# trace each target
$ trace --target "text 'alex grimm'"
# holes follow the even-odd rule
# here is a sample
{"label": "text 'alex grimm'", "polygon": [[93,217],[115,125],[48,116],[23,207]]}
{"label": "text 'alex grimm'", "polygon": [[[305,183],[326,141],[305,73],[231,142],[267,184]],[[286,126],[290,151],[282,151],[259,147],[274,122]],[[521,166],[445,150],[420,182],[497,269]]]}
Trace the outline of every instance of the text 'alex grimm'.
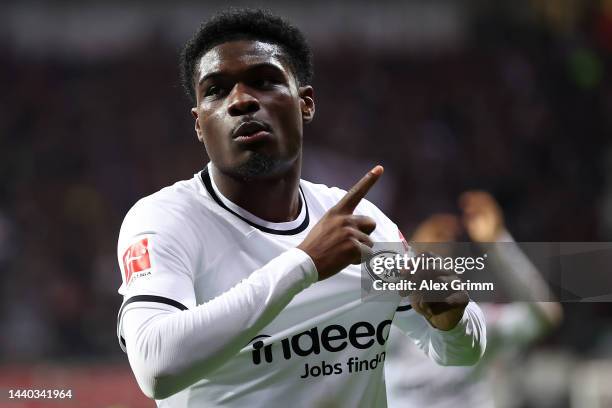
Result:
{"label": "text 'alex grimm'", "polygon": [[418,282],[407,280],[403,280],[396,282],[387,282],[380,280],[373,281],[373,289],[377,291],[416,291],[442,291],[451,289],[458,291],[494,291],[494,283],[490,282],[471,282],[469,279],[464,282],[459,279],[455,279],[450,282],[440,282],[432,280],[425,280]]}

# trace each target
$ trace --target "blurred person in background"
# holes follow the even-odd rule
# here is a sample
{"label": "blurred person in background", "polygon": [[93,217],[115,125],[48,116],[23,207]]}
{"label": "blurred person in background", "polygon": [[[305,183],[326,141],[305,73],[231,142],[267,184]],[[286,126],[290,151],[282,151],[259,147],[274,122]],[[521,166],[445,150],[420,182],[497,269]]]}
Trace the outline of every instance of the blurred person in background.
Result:
{"label": "blurred person in background", "polygon": [[488,253],[489,261],[495,262],[494,271],[508,290],[518,298],[524,299],[526,292],[532,301],[503,304],[481,303],[487,324],[488,347],[484,357],[478,365],[467,367],[446,367],[435,364],[420,355],[413,345],[406,342],[402,333],[392,328],[389,336],[385,374],[388,393],[388,403],[389,407],[441,408],[476,407],[482,408],[495,406],[490,371],[495,362],[501,358],[510,356],[544,336],[553,328],[559,325],[562,319],[562,309],[560,303],[537,301],[551,298],[550,289],[535,267],[516,245],[502,244],[515,242],[506,228],[502,210],[496,201],[489,193],[482,191],[467,191],[459,197],[459,206],[462,213],[461,217],[451,214],[434,214],[418,226],[411,239],[415,243],[432,243],[455,242],[465,230],[471,240],[477,243],[501,243]]}

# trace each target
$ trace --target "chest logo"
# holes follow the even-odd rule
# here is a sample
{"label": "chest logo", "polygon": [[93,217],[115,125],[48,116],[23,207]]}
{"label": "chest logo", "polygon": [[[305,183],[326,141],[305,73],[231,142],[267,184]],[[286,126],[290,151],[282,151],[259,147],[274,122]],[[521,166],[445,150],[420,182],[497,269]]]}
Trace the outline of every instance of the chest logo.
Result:
{"label": "chest logo", "polygon": [[[355,323],[348,328],[336,324],[325,326],[320,332],[318,326],[280,341],[282,356],[287,360],[296,355],[300,357],[306,357],[313,354],[317,355],[323,349],[329,352],[339,352],[350,346],[356,349],[367,349],[377,343],[381,346],[385,345],[391,323],[391,320],[385,320],[376,326],[364,321]],[[254,364],[259,365],[264,360],[268,363],[272,363],[274,359],[273,344],[264,345],[262,338],[271,337],[267,335],[260,335],[252,340],[252,359]]]}

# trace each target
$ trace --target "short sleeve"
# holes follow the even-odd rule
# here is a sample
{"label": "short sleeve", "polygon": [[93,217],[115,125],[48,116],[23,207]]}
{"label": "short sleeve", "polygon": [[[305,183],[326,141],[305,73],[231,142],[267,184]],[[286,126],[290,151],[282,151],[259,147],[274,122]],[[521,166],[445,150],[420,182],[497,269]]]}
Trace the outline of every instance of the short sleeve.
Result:
{"label": "short sleeve", "polygon": [[118,245],[118,258],[123,282],[118,292],[126,298],[142,295],[148,295],[166,297],[187,306],[196,304],[193,286],[193,268],[188,251],[174,239],[161,232],[148,232],[133,235],[122,245]]}
{"label": "short sleeve", "polygon": [[198,241],[192,232],[184,217],[174,211],[171,206],[167,209],[163,203],[149,203],[140,201],[127,214],[122,225],[117,246],[117,256],[122,278],[122,284],[118,291],[124,298],[118,316],[118,336],[122,344],[122,315],[131,308],[144,306],[171,311],[183,310],[194,307],[196,303],[194,288],[194,276],[201,254]]}

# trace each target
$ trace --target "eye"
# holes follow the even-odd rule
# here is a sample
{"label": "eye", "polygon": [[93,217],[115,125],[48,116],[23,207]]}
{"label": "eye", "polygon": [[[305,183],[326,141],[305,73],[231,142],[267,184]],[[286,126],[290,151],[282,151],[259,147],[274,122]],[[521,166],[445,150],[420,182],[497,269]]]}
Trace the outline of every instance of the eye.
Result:
{"label": "eye", "polygon": [[217,85],[210,85],[206,90],[204,95],[205,97],[212,96],[216,96],[220,95],[223,91],[222,87],[221,87]]}
{"label": "eye", "polygon": [[258,87],[256,88],[266,89],[270,88],[274,85],[278,83],[278,82],[273,80],[269,78],[258,78],[253,81],[253,86]]}
{"label": "eye", "polygon": [[232,88],[232,85],[223,83],[222,84],[218,83],[216,84],[210,85],[209,87],[205,89],[204,93],[204,97],[213,98],[220,98],[224,96],[230,91],[227,90]]}

